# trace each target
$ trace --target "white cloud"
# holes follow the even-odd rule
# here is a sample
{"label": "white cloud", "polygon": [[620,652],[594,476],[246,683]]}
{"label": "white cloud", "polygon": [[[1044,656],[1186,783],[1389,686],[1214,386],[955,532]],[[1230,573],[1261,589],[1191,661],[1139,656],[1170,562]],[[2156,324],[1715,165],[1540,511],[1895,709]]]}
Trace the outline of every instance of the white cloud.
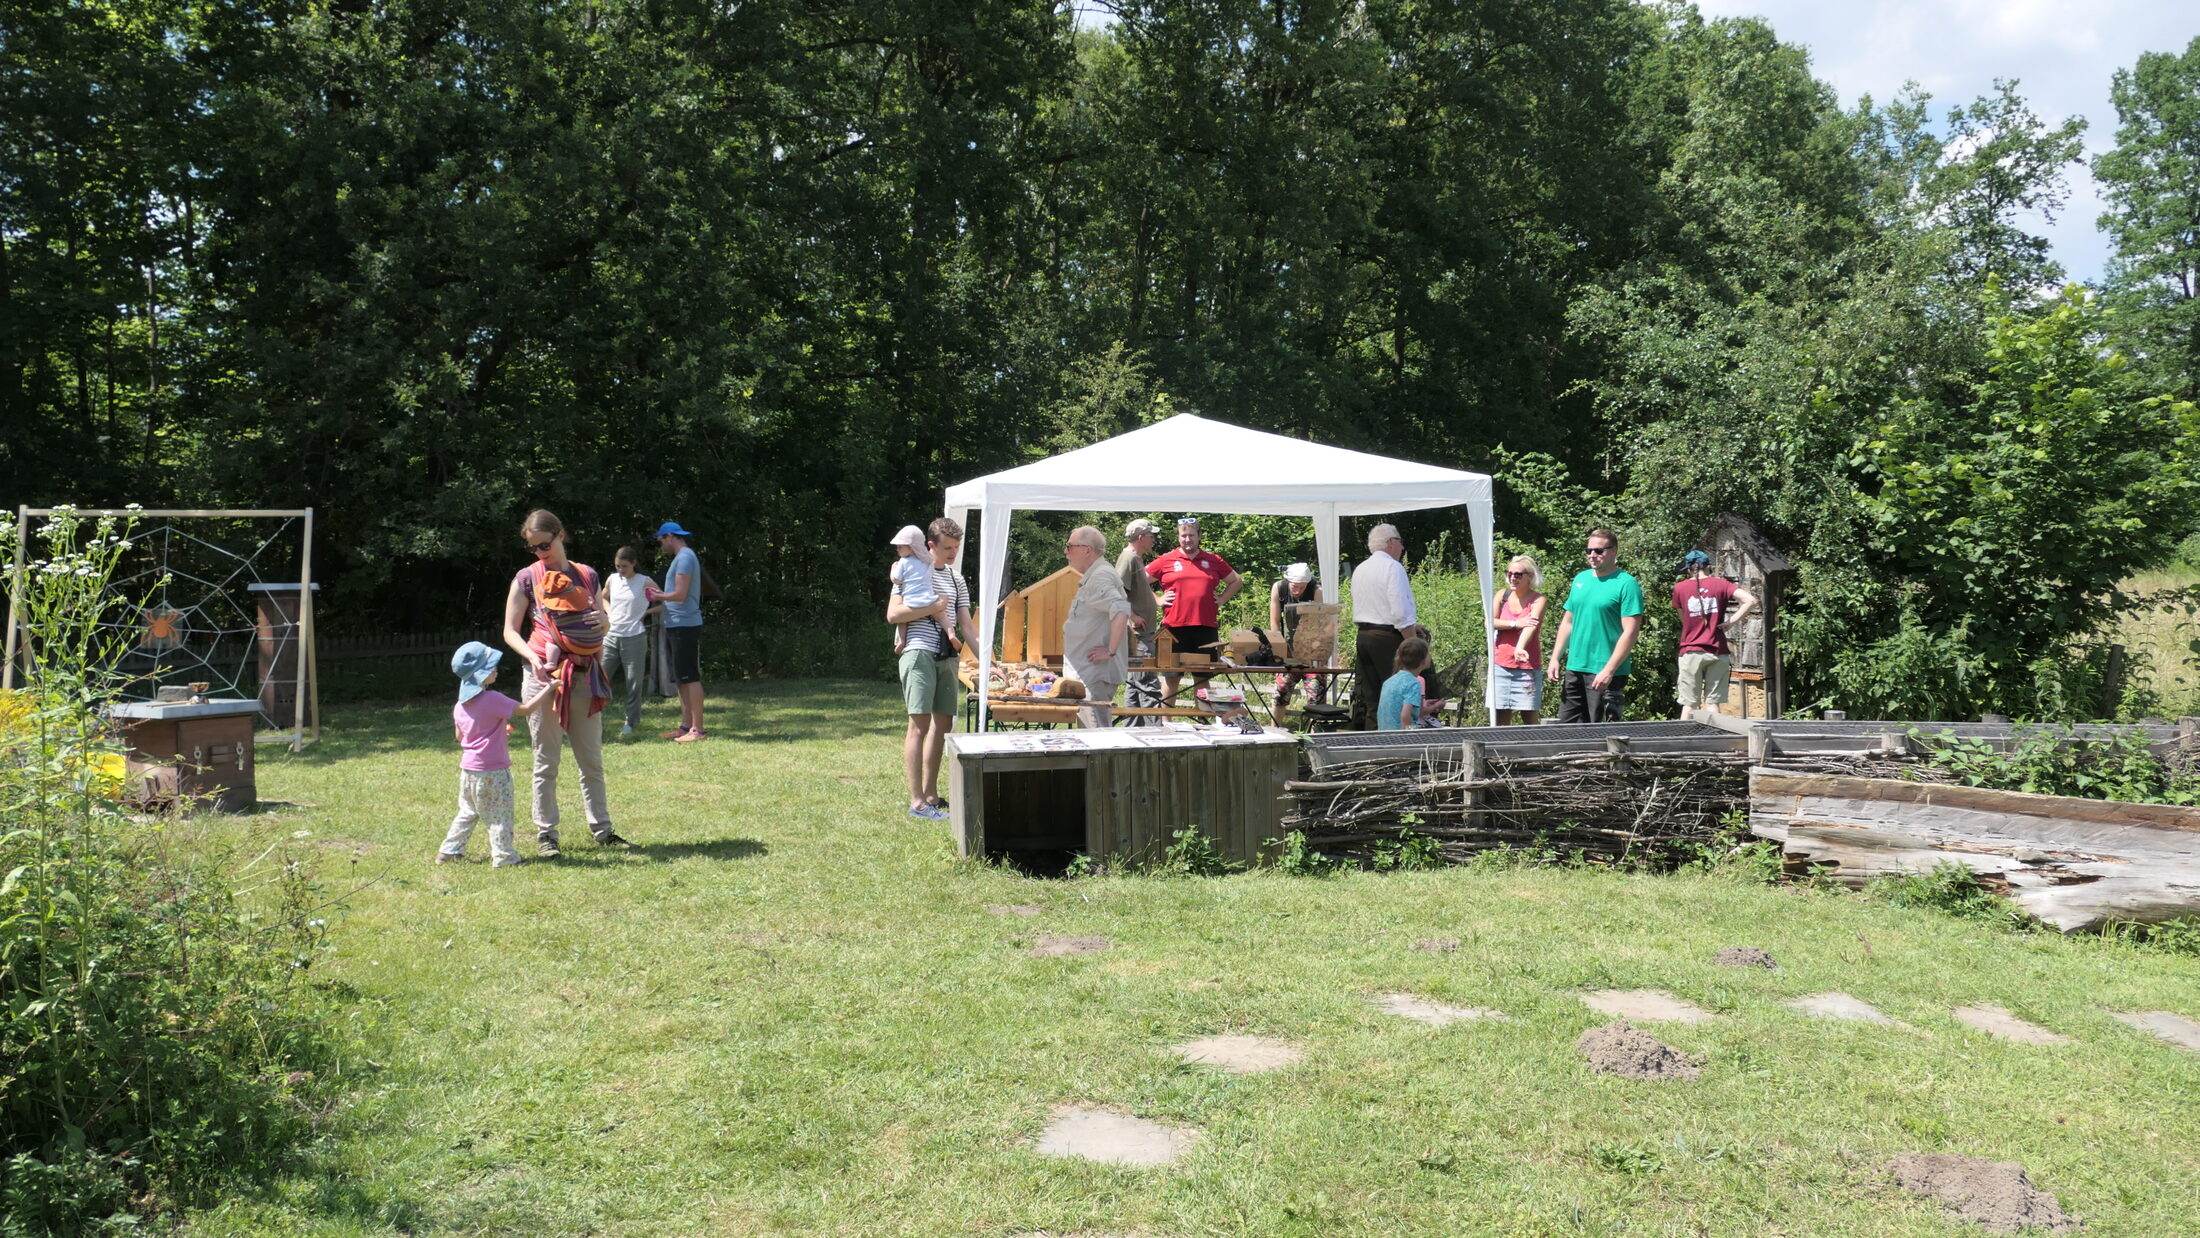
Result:
{"label": "white cloud", "polygon": [[[1806,4],[1798,0],[1696,0],[1705,17],[1752,16],[1764,18],[1784,41],[1809,47],[1814,71],[1852,105],[1865,93],[1883,103],[1910,80],[1932,93],[1936,110],[1986,95],[1996,78],[2017,80],[2021,96],[2050,125],[2076,115],[2090,121],[2084,140],[2089,157],[2113,148],[2117,119],[2108,95],[2113,72],[2133,65],[2142,52],[2181,52],[2200,31],[2190,0],[1943,0],[1925,5],[1909,0],[1869,0],[1849,5]],[[2097,278],[2108,256],[2108,244],[2095,228],[2103,201],[2086,168],[2068,174],[2068,202],[2052,224],[2035,223],[2073,279]]]}

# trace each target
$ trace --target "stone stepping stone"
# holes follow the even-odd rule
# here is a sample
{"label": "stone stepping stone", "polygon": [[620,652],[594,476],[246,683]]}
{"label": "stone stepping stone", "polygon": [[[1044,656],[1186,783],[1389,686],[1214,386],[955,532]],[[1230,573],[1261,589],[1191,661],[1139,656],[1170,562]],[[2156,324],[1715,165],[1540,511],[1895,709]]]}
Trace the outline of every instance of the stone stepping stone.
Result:
{"label": "stone stepping stone", "polygon": [[2130,1026],[2150,1033],[2169,1043],[2200,1053],[2200,1022],[2175,1013],[2163,1011],[2145,1012],[2111,1012],[2114,1018]]}
{"label": "stone stepping stone", "polygon": [[1952,1012],[1956,1019],[1968,1026],[2001,1039],[2028,1044],[2063,1044],[2072,1042],[2070,1037],[2056,1033],[2018,1017],[1998,1005],[1984,1004],[1954,1008]]}
{"label": "stone stepping stone", "polygon": [[988,904],[983,908],[989,915],[1004,916],[1034,917],[1042,914],[1043,908],[1035,905],[1012,905]]}
{"label": "stone stepping stone", "polygon": [[1172,1164],[1197,1140],[1197,1131],[1084,1105],[1058,1105],[1048,1126],[1041,1133],[1035,1148],[1042,1155],[1077,1158],[1109,1164],[1146,1167]]}
{"label": "stone stepping stone", "polygon": [[1692,1023],[1706,1021],[1715,1017],[1712,1013],[1694,1004],[1662,991],[1646,990],[1597,990],[1581,994],[1581,1001],[1596,1011],[1631,1019]]}
{"label": "stone stepping stone", "polygon": [[1031,948],[1031,952],[1034,957],[1046,958],[1095,953],[1109,949],[1112,944],[1109,939],[1099,936],[1041,936]]}
{"label": "stone stepping stone", "polygon": [[1814,1018],[1880,1024],[1908,1029],[1910,1025],[1886,1015],[1861,1000],[1841,992],[1828,992],[1790,1001],[1785,1004]]}
{"label": "stone stepping stone", "polygon": [[1177,1046],[1180,1057],[1188,1064],[1216,1066],[1231,1073],[1252,1074],[1277,1069],[1299,1061],[1304,1056],[1300,1049],[1282,1040],[1265,1037],[1237,1035],[1223,1035],[1199,1039]]}
{"label": "stone stepping stone", "polygon": [[1377,1008],[1386,1013],[1440,1027],[1454,1023],[1487,1019],[1503,1020],[1508,1017],[1501,1012],[1491,1009],[1452,1006],[1407,994],[1393,993],[1370,999]]}
{"label": "stone stepping stone", "polygon": [[1414,941],[1411,948],[1416,951],[1439,954],[1454,952],[1459,949],[1461,943],[1457,939],[1443,938],[1432,938]]}

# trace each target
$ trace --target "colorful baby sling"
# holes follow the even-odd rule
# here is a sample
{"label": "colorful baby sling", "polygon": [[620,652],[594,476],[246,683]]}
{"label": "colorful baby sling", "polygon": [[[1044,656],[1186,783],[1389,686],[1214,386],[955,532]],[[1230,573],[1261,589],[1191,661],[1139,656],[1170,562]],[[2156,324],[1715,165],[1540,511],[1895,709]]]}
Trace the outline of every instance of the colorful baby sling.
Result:
{"label": "colorful baby sling", "polygon": [[[556,572],[536,563],[529,570],[532,599],[533,638],[541,641],[546,654],[553,643],[562,654],[553,673],[556,696],[552,704],[561,728],[569,728],[573,688],[577,676],[585,684],[590,701],[584,717],[597,715],[610,699],[610,685],[600,660],[608,630],[595,606],[596,579],[593,573],[577,564],[570,573]],[[570,579],[582,605],[576,610],[552,609],[546,586],[554,576]]]}

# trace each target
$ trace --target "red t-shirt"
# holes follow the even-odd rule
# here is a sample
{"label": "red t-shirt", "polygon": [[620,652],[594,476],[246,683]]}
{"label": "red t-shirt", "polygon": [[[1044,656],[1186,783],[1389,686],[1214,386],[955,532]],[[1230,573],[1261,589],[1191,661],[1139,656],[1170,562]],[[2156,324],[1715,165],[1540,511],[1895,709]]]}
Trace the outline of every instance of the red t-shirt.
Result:
{"label": "red t-shirt", "polygon": [[1202,549],[1188,556],[1180,549],[1174,549],[1154,559],[1145,569],[1158,588],[1175,589],[1175,595],[1162,620],[1165,625],[1173,627],[1215,627],[1218,617],[1217,588],[1235,570],[1220,556]]}
{"label": "red t-shirt", "polygon": [[1683,617],[1679,648],[1681,652],[1704,652],[1724,656],[1731,652],[1720,626],[1732,606],[1737,587],[1731,582],[1719,577],[1705,577],[1680,581],[1674,588],[1673,604]]}

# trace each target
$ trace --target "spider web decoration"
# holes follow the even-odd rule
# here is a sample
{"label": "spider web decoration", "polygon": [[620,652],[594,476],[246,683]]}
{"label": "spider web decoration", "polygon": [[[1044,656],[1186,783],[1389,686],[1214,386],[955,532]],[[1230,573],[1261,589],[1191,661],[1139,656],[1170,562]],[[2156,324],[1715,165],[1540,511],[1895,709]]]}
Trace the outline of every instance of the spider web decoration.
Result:
{"label": "spider web decoration", "polygon": [[[106,588],[109,601],[95,624],[120,652],[124,699],[152,699],[162,686],[203,684],[206,696],[259,700],[262,723],[292,733],[293,748],[305,740],[304,718],[294,704],[279,697],[306,688],[314,738],[319,734],[317,665],[310,595],[289,607],[268,599],[269,624],[265,634],[288,666],[276,682],[263,685],[259,668],[262,598],[273,591],[296,597],[310,565],[313,510],[306,508],[202,510],[71,510],[76,517],[129,519],[129,546]],[[19,507],[18,551],[22,550],[31,517],[51,517],[56,509]],[[9,677],[12,682],[20,633],[11,604],[8,623]],[[261,688],[276,688],[275,717]]]}
{"label": "spider web decoration", "polygon": [[[264,534],[249,531],[242,551],[182,527],[175,521],[155,518],[132,530],[133,555],[109,586],[119,603],[102,626],[113,629],[128,649],[121,666],[129,683],[124,695],[149,700],[159,685],[206,682],[208,695],[250,699],[259,696],[257,608],[248,589],[252,584],[297,584],[295,568],[285,577],[268,558],[277,547],[287,548],[299,519],[285,516]],[[284,640],[294,636],[286,625],[273,634]],[[265,725],[283,727],[288,721],[264,717]],[[263,566],[277,574],[263,575]]]}

